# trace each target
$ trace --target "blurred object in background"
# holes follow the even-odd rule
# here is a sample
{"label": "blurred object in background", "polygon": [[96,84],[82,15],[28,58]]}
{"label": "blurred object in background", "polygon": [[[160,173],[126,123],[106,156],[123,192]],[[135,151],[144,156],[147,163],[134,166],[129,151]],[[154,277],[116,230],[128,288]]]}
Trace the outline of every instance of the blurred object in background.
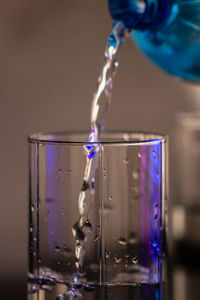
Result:
{"label": "blurred object in background", "polygon": [[195,264],[194,266],[200,265],[200,258],[199,254],[200,248],[200,172],[200,112],[190,112],[186,113],[180,113],[176,115],[175,136],[175,160],[174,164],[175,186],[175,193],[174,206],[172,214],[172,238],[174,242],[173,248],[176,256],[176,260],[187,265]]}
{"label": "blurred object in background", "polygon": [[173,282],[172,287],[173,292],[172,295],[172,300],[199,300],[199,290],[200,276],[200,272],[195,271],[184,267],[179,265],[178,265],[174,267],[172,278]]}

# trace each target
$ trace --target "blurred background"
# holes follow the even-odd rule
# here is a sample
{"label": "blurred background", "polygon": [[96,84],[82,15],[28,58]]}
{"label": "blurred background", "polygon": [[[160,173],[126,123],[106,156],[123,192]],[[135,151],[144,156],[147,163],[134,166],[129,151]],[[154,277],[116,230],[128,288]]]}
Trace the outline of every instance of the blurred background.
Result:
{"label": "blurred background", "polygon": [[[0,87],[1,107],[0,114],[1,148],[1,164],[0,180],[1,184],[0,237],[1,242],[0,259],[0,277],[1,287],[6,294],[6,299],[26,299],[26,291],[28,216],[28,154],[27,137],[30,133],[41,131],[74,130],[89,129],[90,111],[91,100],[97,83],[97,79],[101,69],[105,44],[112,25],[112,21],[107,8],[107,0],[94,1],[90,0],[79,1],[75,0],[20,0],[14,1],[9,0],[0,2]],[[110,114],[105,129],[120,129],[161,132],[169,135],[171,141],[170,148],[171,163],[173,161],[173,145],[174,117],[178,111],[185,111],[198,110],[200,106],[200,87],[185,83],[171,77],[158,69],[139,52],[129,39],[121,48],[120,67],[116,76]]]}

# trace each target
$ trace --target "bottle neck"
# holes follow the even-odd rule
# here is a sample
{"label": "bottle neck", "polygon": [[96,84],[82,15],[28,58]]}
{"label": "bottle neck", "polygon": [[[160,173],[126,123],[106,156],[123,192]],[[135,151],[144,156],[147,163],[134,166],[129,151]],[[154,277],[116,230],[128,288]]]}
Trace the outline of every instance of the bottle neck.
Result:
{"label": "bottle neck", "polygon": [[161,24],[168,18],[170,9],[170,0],[109,0],[109,9],[113,19],[122,21],[127,29],[137,29],[142,30],[156,28]]}

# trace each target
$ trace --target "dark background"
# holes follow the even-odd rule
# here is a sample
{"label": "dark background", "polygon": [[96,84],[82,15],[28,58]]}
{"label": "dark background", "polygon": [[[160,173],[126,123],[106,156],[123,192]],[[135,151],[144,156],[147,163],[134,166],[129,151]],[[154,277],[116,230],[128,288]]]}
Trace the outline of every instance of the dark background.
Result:
{"label": "dark background", "polygon": [[[27,269],[27,256],[28,176],[28,156],[27,137],[31,132],[42,131],[71,130],[89,129],[90,108],[91,100],[101,68],[104,49],[106,40],[111,29],[112,21],[107,8],[107,0],[38,0],[32,1],[28,0],[0,1],[0,135],[1,139],[0,164],[1,168],[0,177],[1,192],[0,227],[0,282],[7,299],[25,299],[25,280]],[[173,131],[173,120],[177,111],[194,110],[200,107],[198,100],[200,94],[199,87],[184,83],[165,74],[149,62],[136,48],[131,41],[127,41],[122,47],[120,59],[120,67],[115,81],[111,111],[105,129],[120,129],[153,131],[165,133],[171,135]],[[169,146],[173,149],[173,143]]]}

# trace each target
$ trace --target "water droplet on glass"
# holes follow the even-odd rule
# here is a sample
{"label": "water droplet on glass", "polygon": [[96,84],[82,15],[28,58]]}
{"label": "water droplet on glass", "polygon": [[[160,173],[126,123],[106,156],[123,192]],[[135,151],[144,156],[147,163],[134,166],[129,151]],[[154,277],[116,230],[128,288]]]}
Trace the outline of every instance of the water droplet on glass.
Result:
{"label": "water droplet on glass", "polygon": [[30,233],[31,232],[33,232],[33,227],[31,225],[29,228]]}
{"label": "water droplet on glass", "polygon": [[135,257],[132,258],[131,261],[133,264],[137,264],[138,263],[138,259],[136,255]]}
{"label": "water droplet on glass", "polygon": [[126,245],[127,244],[127,240],[124,238],[119,238],[118,242],[123,245]]}
{"label": "water droplet on glass", "polygon": [[65,244],[64,245],[62,249],[64,252],[69,253],[73,250]]}
{"label": "water droplet on glass", "polygon": [[60,265],[60,262],[58,260],[57,265]]}
{"label": "water droplet on glass", "polygon": [[106,259],[108,259],[110,255],[110,251],[108,250],[107,250],[105,255]]}
{"label": "water droplet on glass", "polygon": [[138,152],[138,157],[141,158],[141,154],[142,153]]}
{"label": "water droplet on glass", "polygon": [[100,226],[97,226],[96,231],[98,235],[100,234],[101,230]]}
{"label": "water droplet on glass", "polygon": [[61,214],[64,215],[64,207],[61,211]]}
{"label": "water droplet on glass", "polygon": [[128,243],[132,245],[136,243],[136,234],[135,233],[131,233],[129,238]]}
{"label": "water droplet on glass", "polygon": [[157,213],[154,217],[154,220],[157,220],[158,219],[158,215]]}
{"label": "water droplet on glass", "polygon": [[39,257],[38,262],[40,265],[42,261]]}
{"label": "water droplet on glass", "polygon": [[94,243],[95,242],[99,239],[99,235],[96,235],[94,239]]}
{"label": "water droplet on glass", "polygon": [[34,212],[35,208],[33,204],[31,206],[31,211]]}
{"label": "water droplet on glass", "polygon": [[126,158],[124,161],[125,164],[128,164],[129,162],[128,158],[127,160]]}
{"label": "water droplet on glass", "polygon": [[63,173],[63,169],[61,168],[59,168],[58,171],[59,173]]}
{"label": "water droplet on glass", "polygon": [[53,288],[51,286],[45,285],[41,285],[41,289],[46,291],[51,292]]}
{"label": "water droplet on glass", "polygon": [[109,196],[108,199],[110,202],[112,200],[112,196]]}
{"label": "water droplet on glass", "polygon": [[156,248],[158,244],[156,243],[158,242],[154,241],[153,240],[152,245],[155,249]]}
{"label": "water droplet on glass", "polygon": [[37,237],[34,237],[33,240],[36,241],[37,241]]}
{"label": "water droplet on glass", "polygon": [[103,178],[104,176],[104,179],[106,179],[106,175],[104,174]]}
{"label": "water droplet on glass", "polygon": [[46,222],[48,220],[46,216],[44,219]]}
{"label": "water droplet on glass", "polygon": [[134,180],[138,179],[139,175],[139,172],[137,171],[133,171],[132,173],[133,179],[136,179]]}
{"label": "water droplet on glass", "polygon": [[58,295],[56,298],[56,300],[64,300],[64,297],[62,295]]}
{"label": "water droplet on glass", "polygon": [[54,251],[56,252],[60,252],[60,250],[61,250],[59,246],[55,246]]}
{"label": "water droplet on glass", "polygon": [[65,171],[66,175],[68,173],[72,173],[73,170],[71,169],[66,169]]}
{"label": "water droplet on glass", "polygon": [[122,260],[120,257],[116,256],[115,257],[115,261],[117,264],[121,262]]}
{"label": "water droplet on glass", "polygon": [[46,201],[46,203],[50,203],[54,201],[53,200],[52,198],[47,198]]}
{"label": "water droplet on glass", "polygon": [[86,284],[84,287],[84,290],[88,292],[91,292],[95,290],[95,286],[93,285]]}

